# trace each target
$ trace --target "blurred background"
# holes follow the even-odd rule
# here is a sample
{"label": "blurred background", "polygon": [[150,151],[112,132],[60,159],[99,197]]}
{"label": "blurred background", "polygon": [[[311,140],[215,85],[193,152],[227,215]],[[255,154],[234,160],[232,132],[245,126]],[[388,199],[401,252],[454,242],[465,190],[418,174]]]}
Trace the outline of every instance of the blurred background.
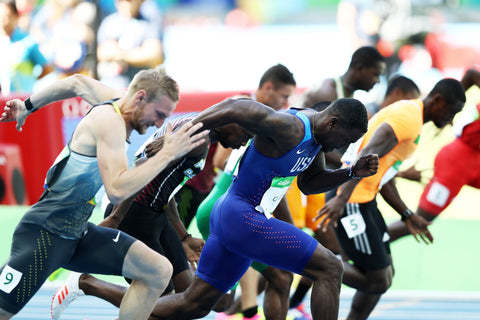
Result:
{"label": "blurred background", "polygon": [[352,52],[361,45],[375,45],[389,61],[389,75],[401,69],[424,87],[432,88],[425,80],[436,81],[435,77],[444,76],[460,77],[465,67],[478,63],[480,44],[477,40],[480,28],[480,0],[142,0],[103,0],[89,1],[67,0],[15,0],[16,12],[4,2],[0,11],[3,27],[3,45],[0,70],[2,94],[30,92],[58,78],[77,72],[88,74],[117,87],[125,87],[132,75],[140,69],[163,63],[168,71],[179,83],[182,91],[202,90],[207,91],[254,89],[263,71],[277,62],[283,63],[294,73],[299,88],[304,88],[325,77],[345,71]]}

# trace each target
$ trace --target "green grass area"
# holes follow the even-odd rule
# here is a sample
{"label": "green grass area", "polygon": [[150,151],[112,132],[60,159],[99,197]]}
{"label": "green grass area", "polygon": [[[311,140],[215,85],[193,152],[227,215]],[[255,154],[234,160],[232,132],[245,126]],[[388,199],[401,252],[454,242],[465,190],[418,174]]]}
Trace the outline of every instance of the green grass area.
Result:
{"label": "green grass area", "polygon": [[[477,267],[480,263],[480,256],[475,253],[478,240],[476,233],[480,228],[480,210],[476,204],[480,195],[480,190],[464,188],[461,193],[448,209],[430,228],[435,238],[434,243],[428,246],[422,243],[418,243],[411,237],[404,238],[392,244],[392,253],[396,272],[392,289],[414,290],[480,291],[480,278],[476,277]],[[4,262],[9,253],[12,234],[17,223],[28,207],[22,206],[0,206],[0,222],[1,226],[0,239],[2,245],[0,249],[0,260]],[[398,183],[401,193],[413,195],[406,199],[411,208],[415,208],[422,186],[416,183],[402,181]],[[392,221],[399,217],[379,198],[379,205],[387,220]],[[98,222],[103,218],[100,210],[95,210],[91,222]],[[59,276],[60,280],[66,277],[66,272]],[[189,231],[194,234],[198,232],[193,228]]]}

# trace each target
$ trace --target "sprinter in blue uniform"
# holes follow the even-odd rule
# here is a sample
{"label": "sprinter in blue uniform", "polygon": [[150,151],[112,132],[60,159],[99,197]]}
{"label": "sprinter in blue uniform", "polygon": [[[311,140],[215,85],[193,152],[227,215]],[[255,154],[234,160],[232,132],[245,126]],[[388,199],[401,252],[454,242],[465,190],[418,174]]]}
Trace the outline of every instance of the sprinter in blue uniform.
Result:
{"label": "sprinter in blue uniform", "polygon": [[370,155],[359,158],[351,167],[331,171],[325,169],[324,153],[358,140],[367,130],[367,113],[362,103],[354,99],[338,99],[322,112],[309,109],[291,109],[286,112],[278,112],[255,101],[228,99],[206,110],[194,120],[204,123],[206,128],[216,127],[234,121],[256,135],[240,162],[230,188],[218,201],[214,207],[210,220],[210,235],[203,249],[194,281],[185,292],[159,298],[151,317],[161,319],[191,319],[204,317],[219,300],[241,277],[253,260],[282,269],[305,275],[315,280],[312,295],[312,314],[314,319],[337,319],[338,315],[340,288],[343,270],[342,262],[310,236],[292,225],[273,218],[271,214],[280,201],[294,177],[298,175],[298,185],[305,194],[324,192],[354,178],[375,175],[378,165],[378,156]]}

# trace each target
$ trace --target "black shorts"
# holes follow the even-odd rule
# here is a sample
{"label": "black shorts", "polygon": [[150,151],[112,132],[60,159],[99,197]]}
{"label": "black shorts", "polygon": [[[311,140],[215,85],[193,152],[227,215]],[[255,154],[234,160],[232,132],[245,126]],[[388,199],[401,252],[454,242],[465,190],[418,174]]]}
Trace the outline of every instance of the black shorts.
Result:
{"label": "black shorts", "polygon": [[83,273],[92,273],[114,275],[122,275],[123,262],[129,248],[137,240],[118,230],[101,227],[89,223],[85,235],[80,239],[66,239],[50,232],[37,224],[19,223],[14,233],[10,255],[1,269],[0,300],[0,308],[14,314],[18,313],[37,291],[52,272],[61,267]]}
{"label": "black shorts", "polygon": [[[141,205],[134,201],[129,210],[118,228],[123,231],[141,241],[154,250],[167,258],[171,263],[173,267],[173,276],[190,268],[189,264],[182,244],[175,230],[169,220],[165,212],[158,212],[150,208]],[[171,280],[165,292],[169,292],[173,290],[173,285]]]}
{"label": "black shorts", "polygon": [[[338,239],[344,251],[356,266],[364,270],[379,270],[385,268],[391,264],[389,238],[386,225],[382,215],[378,208],[375,200],[362,204],[356,203],[347,203],[343,216],[338,220],[338,226],[335,230]],[[345,227],[341,221],[343,217],[352,217],[357,214],[360,214],[366,226],[365,231],[349,239]],[[355,227],[359,225],[358,221],[352,220]],[[349,223],[350,219],[346,218],[343,223]]]}

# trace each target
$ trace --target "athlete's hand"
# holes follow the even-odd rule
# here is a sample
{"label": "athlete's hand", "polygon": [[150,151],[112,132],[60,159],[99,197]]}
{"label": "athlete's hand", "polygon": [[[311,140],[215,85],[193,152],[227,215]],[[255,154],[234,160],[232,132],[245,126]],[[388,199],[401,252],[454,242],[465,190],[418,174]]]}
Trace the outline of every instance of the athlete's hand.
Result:
{"label": "athlete's hand", "polygon": [[371,154],[363,156],[362,156],[358,158],[352,166],[352,171],[356,177],[367,177],[373,175],[377,172],[379,163],[379,159],[377,154]]}
{"label": "athlete's hand", "polygon": [[407,227],[409,231],[414,237],[417,242],[420,242],[419,237],[424,243],[428,244],[433,243],[433,237],[429,230],[428,231],[428,226],[433,223],[428,221],[421,216],[417,214],[411,214],[405,221]]}
{"label": "athlete's hand", "polygon": [[205,243],[206,242],[202,239],[196,238],[189,236],[184,240],[182,242],[187,258],[191,265],[193,270],[195,270],[199,260],[201,252]]}
{"label": "athlete's hand", "polygon": [[415,166],[411,166],[411,167],[403,171],[399,171],[396,175],[396,177],[398,177],[410,180],[412,181],[421,182],[422,175],[420,171],[415,168]]}
{"label": "athlete's hand", "polygon": [[[152,142],[145,147],[145,153],[148,159],[149,158],[153,156],[157,153],[157,152],[161,150],[164,144],[164,135],[163,135],[156,137]],[[176,125],[172,127],[172,132],[176,131],[185,124],[191,121],[189,119],[185,119],[181,121],[175,124]]]}
{"label": "athlete's hand", "polygon": [[28,111],[25,106],[23,101],[18,99],[14,99],[6,102],[6,104],[4,108],[4,112],[0,115],[0,122],[4,122],[17,121],[16,127],[18,131],[22,132],[22,127],[28,114]]}
{"label": "athlete's hand", "polygon": [[173,156],[175,160],[182,157],[188,153],[188,152],[206,142],[205,137],[209,134],[210,130],[203,130],[197,133],[203,125],[202,123],[198,123],[194,125],[190,122],[188,122],[180,128],[174,133],[172,133],[172,126],[169,122],[167,125],[167,128],[164,140],[164,144],[162,149],[162,153],[168,153]]}
{"label": "athlete's hand", "polygon": [[344,200],[336,196],[331,199],[318,211],[318,215],[314,219],[313,221],[320,220],[319,228],[324,232],[328,231],[327,230],[329,225],[334,225],[332,226],[337,227],[338,220],[342,215],[346,204]]}

